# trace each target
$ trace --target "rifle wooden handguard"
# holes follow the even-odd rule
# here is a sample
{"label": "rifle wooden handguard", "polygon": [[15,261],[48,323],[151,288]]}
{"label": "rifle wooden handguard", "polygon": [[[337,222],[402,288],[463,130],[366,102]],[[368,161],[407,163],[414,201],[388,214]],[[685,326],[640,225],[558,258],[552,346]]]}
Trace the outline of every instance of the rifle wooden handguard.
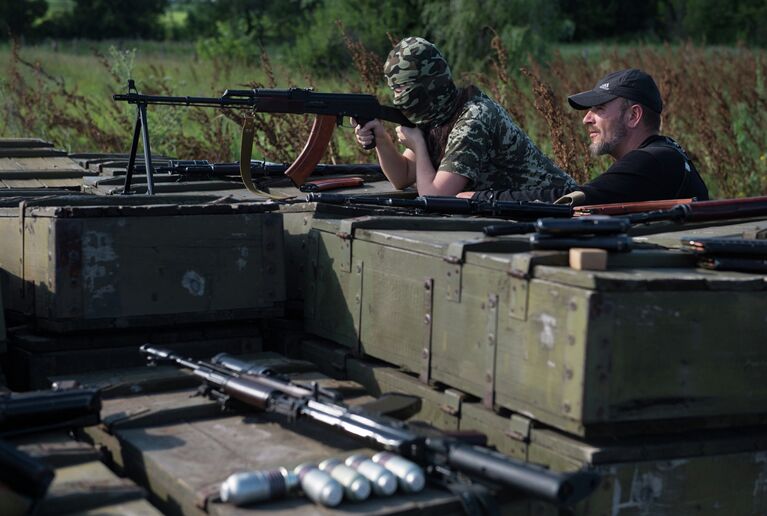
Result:
{"label": "rifle wooden handguard", "polygon": [[683,199],[670,199],[646,201],[589,205],[578,206],[574,207],[574,216],[591,215],[599,214],[604,215],[617,215],[672,208],[677,205],[682,204],[690,204],[694,200],[691,198]]}
{"label": "rifle wooden handguard", "polygon": [[312,173],[326,151],[336,124],[336,116],[332,115],[316,115],[309,137],[302,151],[285,173],[297,187],[301,187]]}

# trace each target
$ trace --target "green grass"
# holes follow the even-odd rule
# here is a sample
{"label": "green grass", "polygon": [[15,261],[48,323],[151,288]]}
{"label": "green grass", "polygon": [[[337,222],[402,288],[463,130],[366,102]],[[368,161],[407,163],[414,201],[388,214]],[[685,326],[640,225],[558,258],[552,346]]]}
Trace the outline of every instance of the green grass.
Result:
{"label": "green grass", "polygon": [[[677,139],[691,153],[715,196],[767,195],[767,95],[764,83],[767,72],[767,56],[764,51],[735,48],[717,48],[611,45],[570,45],[556,49],[548,63],[529,62],[527,77],[513,70],[507,75],[496,73],[474,74],[465,77],[499,100],[538,144],[569,172],[582,180],[597,175],[609,165],[610,159],[591,159],[587,152],[587,138],[580,122],[582,113],[573,112],[566,104],[566,95],[589,88],[605,72],[636,66],[653,73],[667,102],[663,132]],[[23,47],[19,58],[32,66],[13,61],[9,45],[0,45],[0,137],[45,137],[69,151],[122,151],[128,146],[134,115],[129,105],[115,105],[110,96],[125,90],[128,77],[134,78],[141,92],[174,95],[218,96],[227,88],[256,84],[268,87],[314,87],[317,91],[357,92],[367,88],[353,67],[345,76],[320,79],[280,65],[279,57],[249,62],[229,62],[198,57],[193,44],[178,42],[109,42],[71,41]],[[226,117],[216,110],[152,106],[149,112],[154,151],[181,157],[225,161],[237,159],[240,123],[236,114]],[[259,141],[253,155],[277,161],[289,160],[298,153],[308,133],[309,119],[288,115],[260,118]],[[325,161],[366,162],[373,157],[357,149],[351,129],[338,130]],[[385,104],[391,101],[381,78],[378,97]]]}

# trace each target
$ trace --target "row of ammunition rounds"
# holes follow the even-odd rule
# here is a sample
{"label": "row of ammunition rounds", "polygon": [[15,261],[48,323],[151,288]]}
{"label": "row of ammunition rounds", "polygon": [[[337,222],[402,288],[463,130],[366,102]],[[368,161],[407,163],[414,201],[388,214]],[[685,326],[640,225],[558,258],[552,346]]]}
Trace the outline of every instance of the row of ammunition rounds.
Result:
{"label": "row of ammunition rounds", "polygon": [[425,485],[424,472],[418,465],[397,455],[387,452],[379,452],[371,458],[360,454],[350,456],[344,461],[337,459],[328,459],[316,465],[308,463],[299,465],[291,471],[285,468],[273,470],[245,472],[233,474],[223,482],[220,488],[220,497],[223,502],[241,505],[281,498],[296,490],[299,486],[304,494],[316,503],[331,507],[336,506],[345,498],[350,501],[362,501],[368,498],[371,492],[378,496],[392,496],[398,488],[404,493],[414,493],[423,489]]}

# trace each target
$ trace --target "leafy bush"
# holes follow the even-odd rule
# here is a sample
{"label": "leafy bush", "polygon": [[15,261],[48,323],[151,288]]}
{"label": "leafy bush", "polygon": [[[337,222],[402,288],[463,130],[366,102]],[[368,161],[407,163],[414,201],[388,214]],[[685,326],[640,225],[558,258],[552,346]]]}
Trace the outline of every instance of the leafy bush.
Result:
{"label": "leafy bush", "polygon": [[17,37],[23,36],[28,33],[32,26],[34,21],[43,16],[48,11],[48,6],[46,0],[0,0],[0,40],[6,39],[10,34]]}
{"label": "leafy bush", "polygon": [[557,0],[454,0],[450,2],[435,0],[422,0],[422,13],[427,37],[440,47],[454,71],[486,70],[493,56],[488,51],[493,36],[498,35],[507,53],[507,62],[511,69],[517,68],[530,54],[537,58],[544,56],[549,43],[558,40],[565,28],[560,20]]}
{"label": "leafy bush", "polygon": [[[335,75],[340,71],[347,71],[352,63],[352,59],[338,30],[337,21],[341,23],[351,37],[359,41],[376,54],[385,56],[391,48],[390,34],[395,40],[411,35],[410,31],[417,32],[419,27],[414,20],[418,20],[418,10],[411,1],[391,2],[382,2],[378,0],[326,0],[317,5],[305,23],[297,27],[295,40],[288,51],[289,60],[296,66],[310,69],[314,72]],[[383,58],[380,62],[382,68]]]}

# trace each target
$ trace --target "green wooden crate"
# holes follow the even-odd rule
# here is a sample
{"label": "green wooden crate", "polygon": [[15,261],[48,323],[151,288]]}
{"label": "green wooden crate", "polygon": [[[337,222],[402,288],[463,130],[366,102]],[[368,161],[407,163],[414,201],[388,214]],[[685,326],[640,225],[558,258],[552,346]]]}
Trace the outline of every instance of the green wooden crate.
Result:
{"label": "green wooden crate", "polygon": [[5,353],[7,346],[7,340],[5,320],[4,311],[2,289],[0,289],[0,354]]}
{"label": "green wooden crate", "polygon": [[[762,428],[697,431],[675,434],[583,440],[540,425],[518,414],[499,415],[476,403],[465,402],[462,408],[460,430],[481,430],[487,434],[491,443],[505,453],[556,471],[573,471],[585,468],[599,472],[602,477],[600,486],[593,495],[575,506],[572,514],[579,516],[680,515],[713,515],[717,514],[760,515],[767,511],[767,439]],[[533,514],[548,514],[545,507],[534,507]]]}
{"label": "green wooden crate", "polygon": [[483,399],[487,406],[508,408],[578,435],[620,434],[763,422],[767,413],[767,391],[760,380],[767,371],[767,353],[762,344],[767,331],[767,300],[765,276],[694,269],[694,257],[677,251],[645,249],[623,254],[611,254],[607,272],[571,270],[566,252],[529,252],[524,237],[484,238],[480,230],[487,221],[463,219],[364,217],[355,219],[315,221],[311,233],[305,309],[307,330],[350,348],[352,352],[368,355],[419,373],[422,380],[441,383]]}
{"label": "green wooden crate", "polygon": [[38,334],[21,328],[10,332],[8,356],[6,360],[9,384],[14,390],[43,389],[50,388],[52,377],[95,371],[101,372],[145,364],[147,360],[137,350],[143,344],[148,343],[173,349],[186,356],[207,358],[221,352],[236,353],[248,353],[262,350],[263,341],[261,333],[254,321],[183,326],[148,329],[122,329],[118,332],[95,331],[58,334]]}
{"label": "green wooden crate", "polygon": [[32,318],[39,327],[56,331],[110,327],[149,326],[202,321],[242,319],[281,314],[285,299],[282,216],[261,203],[224,204],[207,197],[172,198],[71,196],[3,204],[0,208],[0,235],[6,244],[0,252],[0,268],[7,272],[3,283],[6,308]]}
{"label": "green wooden crate", "polygon": [[659,430],[682,429],[686,426],[762,422],[767,411],[767,392],[761,379],[767,371],[767,351],[762,344],[767,333],[767,320],[760,315],[767,311],[764,276],[667,266],[660,255],[655,267],[618,267],[605,271],[576,271],[567,267],[537,266],[516,272],[528,292],[520,310],[508,315],[501,327],[495,366],[496,403],[576,434],[636,433],[650,429],[649,421],[669,423],[656,425]]}
{"label": "green wooden crate", "polygon": [[719,436],[689,435],[675,439],[637,440],[632,443],[595,445],[575,440],[552,431],[533,431],[528,449],[528,461],[546,465],[559,472],[589,467],[602,474],[602,483],[594,495],[576,506],[575,515],[615,515],[619,516],[651,514],[661,516],[725,514],[758,515],[767,513],[767,487],[764,480],[767,473],[767,455],[764,432],[744,433],[729,431]]}
{"label": "green wooden crate", "polygon": [[[307,330],[363,353],[429,376],[429,369],[431,333],[436,315],[434,305],[458,288],[460,260],[467,248],[480,248],[486,244],[481,237],[481,228],[489,222],[478,219],[458,219],[426,217],[384,217],[371,216],[339,220],[315,220],[309,236],[309,264],[306,277],[305,322]],[[527,248],[521,240],[491,242],[497,249]]]}
{"label": "green wooden crate", "polygon": [[4,515],[19,514],[112,514],[158,516],[162,514],[146,500],[146,491],[127,479],[119,477],[100,461],[102,454],[100,450],[83,442],[76,441],[65,431],[52,431],[11,438],[11,444],[35,459],[44,463],[54,469],[55,476],[46,494],[34,511],[29,506],[24,510],[12,510],[14,500],[27,507],[31,501],[4,488],[0,503]]}

